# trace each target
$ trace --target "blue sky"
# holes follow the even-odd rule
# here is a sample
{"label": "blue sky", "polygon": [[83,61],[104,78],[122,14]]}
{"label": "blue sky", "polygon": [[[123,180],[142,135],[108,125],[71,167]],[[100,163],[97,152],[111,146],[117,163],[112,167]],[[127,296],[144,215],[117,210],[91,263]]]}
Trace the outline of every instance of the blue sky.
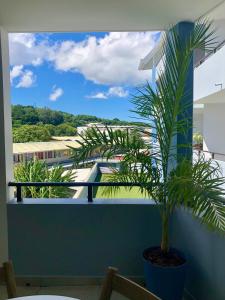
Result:
{"label": "blue sky", "polygon": [[12,104],[33,105],[39,107],[47,107],[75,114],[88,114],[108,118],[130,119],[132,115],[129,111],[132,107],[129,100],[136,91],[136,87],[142,86],[146,81],[151,79],[151,71],[138,71],[138,63],[154,46],[159,36],[158,32],[138,32],[126,33],[90,32],[88,33],[58,33],[50,34],[28,33],[10,34],[9,38],[10,56],[11,94]]}

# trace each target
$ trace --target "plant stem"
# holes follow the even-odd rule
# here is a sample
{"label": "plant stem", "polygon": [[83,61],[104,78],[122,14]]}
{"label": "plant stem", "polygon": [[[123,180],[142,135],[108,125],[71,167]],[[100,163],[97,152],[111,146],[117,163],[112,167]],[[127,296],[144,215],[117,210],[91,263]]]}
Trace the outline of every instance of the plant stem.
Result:
{"label": "plant stem", "polygon": [[162,216],[162,233],[161,248],[162,252],[167,253],[168,253],[169,249],[169,217],[167,213],[165,211]]}

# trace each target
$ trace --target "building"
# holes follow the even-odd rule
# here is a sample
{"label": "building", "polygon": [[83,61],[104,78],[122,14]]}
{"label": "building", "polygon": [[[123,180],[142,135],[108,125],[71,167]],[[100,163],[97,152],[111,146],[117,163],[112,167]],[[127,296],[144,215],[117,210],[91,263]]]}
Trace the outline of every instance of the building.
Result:
{"label": "building", "polygon": [[[225,25],[222,23],[220,28],[221,40],[213,54],[203,60],[195,69],[195,81],[194,100],[195,105],[201,107],[201,110],[197,114],[196,122],[198,120],[202,130],[203,140],[203,151],[210,157],[220,160],[225,161],[225,71]],[[204,80],[202,77],[204,74]]]}
{"label": "building", "polygon": [[[223,13],[225,8],[225,4],[222,4],[210,13],[208,17],[214,21],[214,25],[216,32],[216,44],[215,44],[212,52],[208,53],[201,51],[196,51],[194,55],[194,95],[193,118],[193,132],[200,133],[203,137],[203,151],[206,157],[211,157],[216,159],[225,161],[225,71],[225,23]],[[162,33],[161,38],[155,48],[140,61],[139,70],[153,69],[153,73],[160,66],[161,56],[161,48],[164,35]]]}
{"label": "building", "polygon": [[76,141],[53,141],[49,142],[39,142],[17,143],[13,143],[13,159],[14,163],[26,162],[31,160],[36,159],[44,161],[49,164],[53,163],[57,163],[66,161],[70,159],[72,154],[72,149],[71,151],[70,147],[76,148],[80,146]]}
{"label": "building", "polygon": [[99,123],[90,123],[85,126],[83,126],[77,127],[77,130],[78,134],[84,134],[88,129],[92,128],[96,128],[102,132],[103,132],[108,128],[114,131],[119,130],[128,130],[129,132],[135,129],[136,127],[137,126],[121,125],[106,125]]}

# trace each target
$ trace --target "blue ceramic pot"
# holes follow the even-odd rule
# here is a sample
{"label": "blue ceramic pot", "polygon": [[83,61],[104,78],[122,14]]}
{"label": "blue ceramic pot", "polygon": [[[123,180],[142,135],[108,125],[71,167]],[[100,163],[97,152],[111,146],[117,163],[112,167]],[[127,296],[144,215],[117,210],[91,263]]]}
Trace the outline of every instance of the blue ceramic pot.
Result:
{"label": "blue ceramic pot", "polygon": [[152,263],[149,260],[145,259],[147,253],[152,250],[159,247],[152,247],[145,250],[143,254],[144,260],[144,265],[145,277],[147,289],[159,297],[163,300],[182,300],[183,296],[184,287],[187,267],[187,263],[183,254],[175,249],[171,249],[174,251],[186,261],[184,263],[178,266],[160,266]]}

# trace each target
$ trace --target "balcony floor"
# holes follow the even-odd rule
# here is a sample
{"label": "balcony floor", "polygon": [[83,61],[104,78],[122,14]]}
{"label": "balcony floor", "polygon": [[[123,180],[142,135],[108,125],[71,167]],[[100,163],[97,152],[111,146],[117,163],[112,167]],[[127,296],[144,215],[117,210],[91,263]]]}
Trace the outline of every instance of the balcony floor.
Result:
{"label": "balcony floor", "polygon": [[[20,296],[37,295],[59,295],[66,296],[74,298],[77,298],[81,300],[98,300],[99,298],[100,291],[101,287],[92,285],[93,286],[87,286],[83,285],[81,286],[60,286],[38,287],[25,287],[19,286],[18,289],[18,295]],[[3,300],[8,299],[5,287],[4,286],[0,286],[0,300]],[[128,299],[115,293],[112,297],[111,299],[114,300],[123,300]]]}

